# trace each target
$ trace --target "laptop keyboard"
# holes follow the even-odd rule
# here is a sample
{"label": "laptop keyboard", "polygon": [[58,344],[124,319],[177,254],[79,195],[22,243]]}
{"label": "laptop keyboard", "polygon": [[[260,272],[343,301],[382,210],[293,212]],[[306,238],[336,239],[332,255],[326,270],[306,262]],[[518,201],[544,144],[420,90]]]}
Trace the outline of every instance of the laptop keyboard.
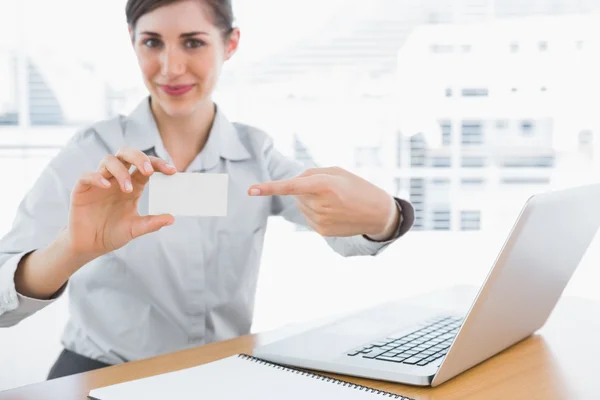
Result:
{"label": "laptop keyboard", "polygon": [[405,333],[397,335],[391,335],[382,340],[371,343],[347,353],[348,356],[368,358],[411,365],[424,366],[441,358],[446,355],[463,321],[463,318],[443,316],[429,321],[421,328],[411,333]]}

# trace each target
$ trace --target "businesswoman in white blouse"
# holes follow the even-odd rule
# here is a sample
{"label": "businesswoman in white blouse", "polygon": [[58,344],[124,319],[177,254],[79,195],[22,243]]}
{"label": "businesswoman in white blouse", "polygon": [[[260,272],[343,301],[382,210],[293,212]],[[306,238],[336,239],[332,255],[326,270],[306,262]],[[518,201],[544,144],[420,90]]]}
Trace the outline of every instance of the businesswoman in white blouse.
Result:
{"label": "businesswoman in white blouse", "polygon": [[[224,62],[234,56],[241,34],[234,26],[230,0],[129,0],[125,8],[132,44],[149,94],[130,115],[101,121],[77,133],[51,161],[20,205],[12,229],[0,242],[0,326],[11,326],[50,304],[68,290],[70,317],[61,340],[64,348],[48,374],[50,379],[239,336],[250,331],[258,272],[267,218],[277,214],[293,222],[309,226],[325,237],[330,246],[343,256],[375,255],[411,228],[414,219],[412,206],[341,168],[318,168],[306,170],[298,162],[284,157],[274,148],[270,136],[252,127],[229,122],[221,109],[210,98]],[[170,215],[148,215],[147,182],[153,173],[170,175],[180,172],[229,173],[229,201],[227,217],[177,218]]]}

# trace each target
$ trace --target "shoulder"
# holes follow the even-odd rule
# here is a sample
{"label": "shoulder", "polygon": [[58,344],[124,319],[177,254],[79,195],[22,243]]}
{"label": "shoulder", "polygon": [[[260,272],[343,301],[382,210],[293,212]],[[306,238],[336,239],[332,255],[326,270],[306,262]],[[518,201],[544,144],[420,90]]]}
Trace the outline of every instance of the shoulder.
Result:
{"label": "shoulder", "polygon": [[272,136],[265,131],[257,127],[251,125],[235,122],[231,125],[233,125],[240,141],[251,154],[258,158],[264,157],[268,153],[274,148],[274,140]]}
{"label": "shoulder", "polygon": [[273,138],[267,133],[263,130],[257,127],[237,122],[232,123],[237,133],[239,138],[244,144],[248,144],[254,146],[261,146],[266,144],[270,144],[273,142]]}
{"label": "shoulder", "polygon": [[118,115],[113,117],[97,121],[78,130],[72,137],[69,142],[77,145],[81,147],[91,148],[100,146],[110,151],[117,149],[123,145],[123,130],[126,119],[123,115]]}
{"label": "shoulder", "polygon": [[77,130],[65,144],[61,149],[57,156],[51,161],[51,165],[60,170],[64,170],[73,165],[84,165],[88,166],[95,165],[108,154],[114,153],[123,143],[123,133],[122,129],[124,117],[120,115],[92,123]]}

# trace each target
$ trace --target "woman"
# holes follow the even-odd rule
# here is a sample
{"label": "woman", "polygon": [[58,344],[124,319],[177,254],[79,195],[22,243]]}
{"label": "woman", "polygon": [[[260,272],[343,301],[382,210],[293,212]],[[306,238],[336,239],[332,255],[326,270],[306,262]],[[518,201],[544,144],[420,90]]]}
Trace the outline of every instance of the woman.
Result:
{"label": "woman", "polygon": [[[0,327],[13,325],[56,300],[69,287],[70,318],[61,341],[65,347],[49,373],[49,379],[247,334],[250,330],[259,264],[268,215],[280,215],[291,221],[309,226],[324,236],[333,249],[343,255],[375,255],[409,229],[413,219],[411,204],[392,197],[377,187],[340,168],[304,169],[300,164],[279,154],[266,134],[252,127],[230,123],[210,97],[224,62],[234,54],[241,34],[234,26],[230,0],[128,0],[126,12],[132,42],[149,95],[130,115],[100,122],[75,135],[45,169],[20,206],[13,228],[0,242]],[[171,175],[177,172],[216,172],[230,174],[228,217],[175,219],[170,215],[147,215],[147,183],[153,172]]]}

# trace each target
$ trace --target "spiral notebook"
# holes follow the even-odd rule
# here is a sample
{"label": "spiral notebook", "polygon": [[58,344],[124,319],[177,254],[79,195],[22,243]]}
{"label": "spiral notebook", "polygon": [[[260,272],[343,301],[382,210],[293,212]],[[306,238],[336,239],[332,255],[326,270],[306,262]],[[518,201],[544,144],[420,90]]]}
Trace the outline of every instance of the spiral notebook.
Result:
{"label": "spiral notebook", "polygon": [[413,400],[407,397],[358,385],[316,374],[285,367],[262,360],[246,354],[238,354],[208,364],[92,390],[88,397],[95,400],[128,400],[133,399],[156,400],[211,399],[227,400],[240,399],[257,400],[284,399],[289,400],[324,399],[367,400],[379,398]]}

